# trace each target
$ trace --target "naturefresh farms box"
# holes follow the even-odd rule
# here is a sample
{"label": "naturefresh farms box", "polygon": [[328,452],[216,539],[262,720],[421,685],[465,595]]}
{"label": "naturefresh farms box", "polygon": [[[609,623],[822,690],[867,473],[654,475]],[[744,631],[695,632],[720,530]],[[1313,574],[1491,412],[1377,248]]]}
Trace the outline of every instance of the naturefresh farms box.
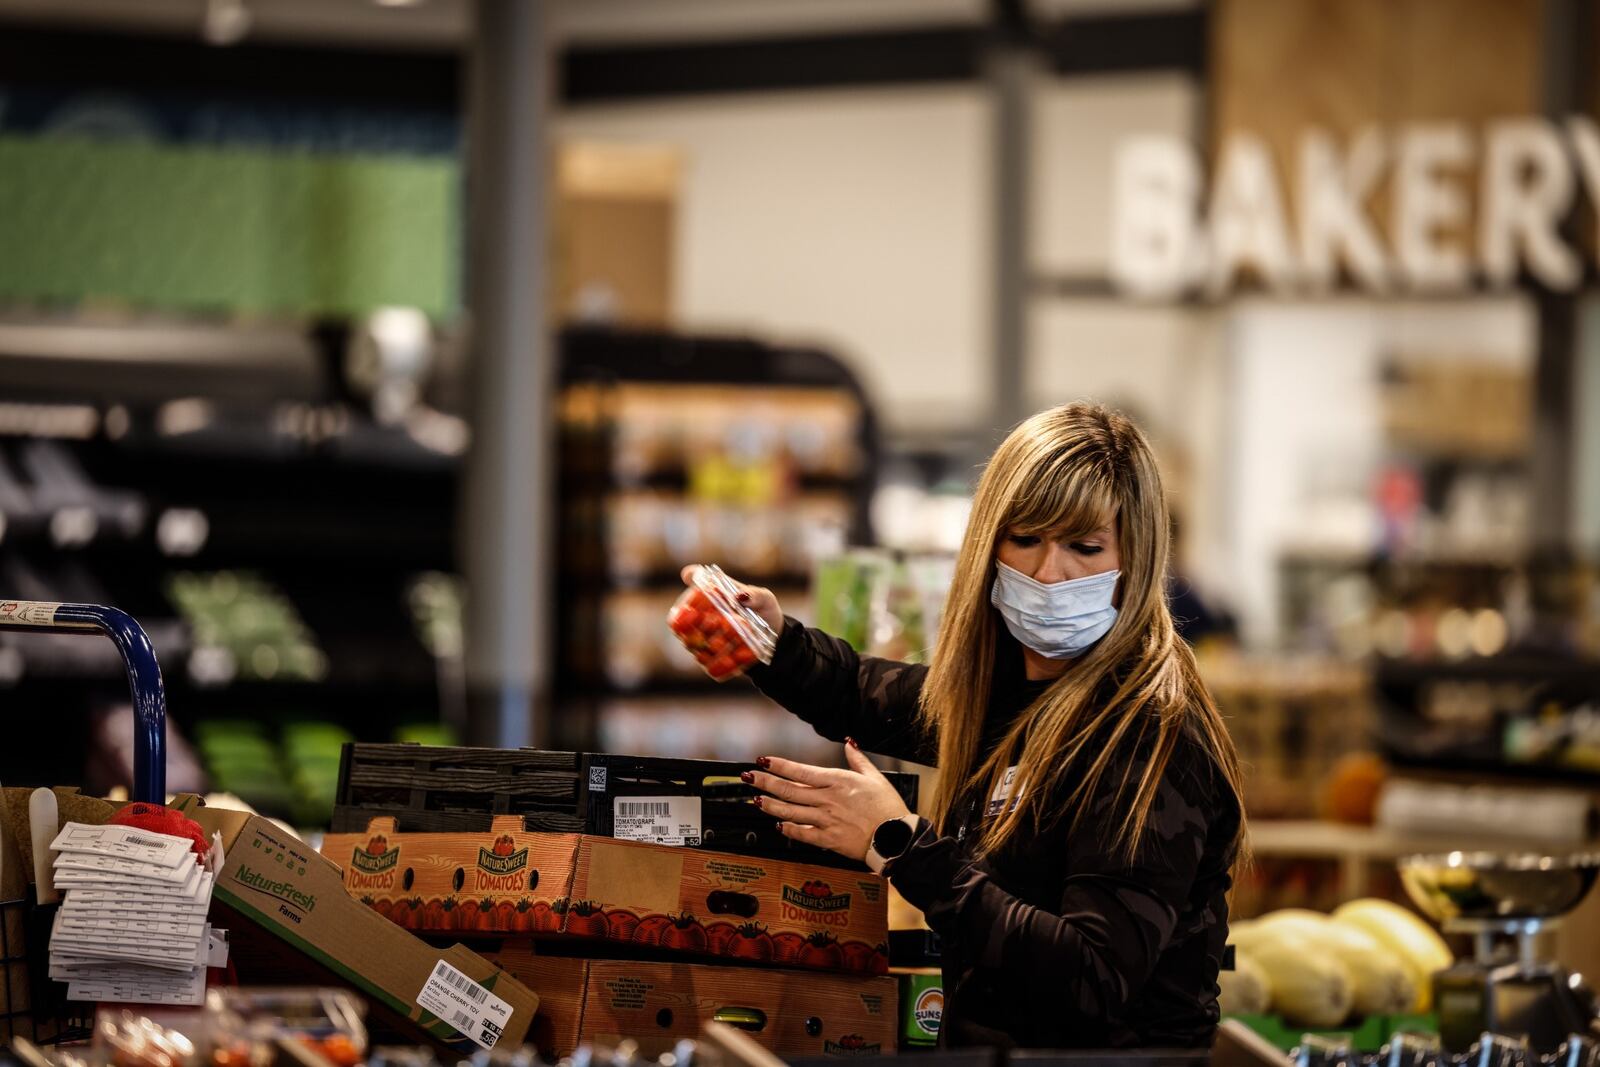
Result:
{"label": "naturefresh farms box", "polygon": [[499,964],[525,984],[541,992],[541,1008],[529,1040],[551,1061],[571,1054],[581,1043],[634,1039],[647,1058],[670,1050],[677,1040],[699,1036],[705,1023],[716,1020],[738,1027],[779,1056],[861,1056],[894,1051],[897,1028],[896,979],[703,964],[564,958],[534,955],[529,942],[508,942],[498,957]]}
{"label": "naturefresh farms box", "polygon": [[206,808],[197,797],[183,796],[175,804],[209,833],[221,833],[226,858],[217,876],[210,917],[213,925],[229,930],[233,962],[245,983],[325,982],[348,985],[366,996],[379,1021],[410,1037],[465,1053],[506,1042],[511,1048],[522,1044],[540,1003],[537,995],[482,957],[460,945],[438,950],[358,904],[345,890],[341,869],[267,819],[235,811]]}
{"label": "naturefresh farms box", "polygon": [[760,858],[583,835],[523,831],[518,817],[499,817],[487,833],[402,833],[386,818],[373,819],[363,834],[329,834],[322,854],[342,867],[348,893],[402,926],[419,931],[600,939],[692,955],[727,957],[752,963],[879,975],[887,969],[887,884],[879,875]]}

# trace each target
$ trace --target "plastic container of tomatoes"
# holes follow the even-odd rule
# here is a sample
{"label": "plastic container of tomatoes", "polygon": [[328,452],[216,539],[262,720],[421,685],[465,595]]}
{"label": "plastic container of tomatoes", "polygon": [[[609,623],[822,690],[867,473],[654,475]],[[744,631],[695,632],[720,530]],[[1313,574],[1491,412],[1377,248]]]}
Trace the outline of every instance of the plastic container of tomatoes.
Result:
{"label": "plastic container of tomatoes", "polygon": [[717,565],[698,566],[692,583],[668,612],[668,626],[714,680],[723,681],[738,675],[755,663],[770,663],[777,643],[777,636],[763,618],[738,600],[738,588]]}

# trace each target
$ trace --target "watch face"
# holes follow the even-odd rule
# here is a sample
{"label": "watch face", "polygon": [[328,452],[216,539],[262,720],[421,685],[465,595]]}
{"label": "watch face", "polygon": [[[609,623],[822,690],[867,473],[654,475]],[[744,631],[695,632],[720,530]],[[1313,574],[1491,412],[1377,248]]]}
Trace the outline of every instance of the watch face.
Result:
{"label": "watch face", "polygon": [[878,854],[886,859],[897,857],[908,847],[913,836],[913,830],[904,820],[896,819],[881,824],[874,833],[873,848]]}

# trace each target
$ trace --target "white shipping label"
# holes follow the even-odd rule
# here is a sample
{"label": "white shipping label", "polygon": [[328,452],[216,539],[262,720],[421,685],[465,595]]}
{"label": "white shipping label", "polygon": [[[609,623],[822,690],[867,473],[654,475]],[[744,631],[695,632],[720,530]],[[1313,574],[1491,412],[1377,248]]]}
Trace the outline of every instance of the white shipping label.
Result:
{"label": "white shipping label", "polygon": [[476,982],[441,959],[415,1000],[418,1005],[437,1016],[484,1049],[493,1049],[503,1033],[514,1010],[509,1005]]}
{"label": "white shipping label", "polygon": [[88,853],[121,857],[125,859],[174,867],[193,855],[191,842],[187,839],[116,825],[91,826],[69,821],[50,845],[55,852]]}
{"label": "white shipping label", "polygon": [[153,1003],[180,1006],[196,1006],[205,1002],[205,969],[168,977],[156,975],[134,968],[104,971],[92,977],[75,978],[68,982],[68,998],[72,1000]]}
{"label": "white shipping label", "polygon": [[57,871],[74,870],[102,872],[131,880],[152,881],[182,885],[190,883],[192,874],[196,874],[200,869],[197,865],[183,866],[167,866],[156,863],[149,863],[117,856],[88,853],[62,852],[54,861],[53,868]]}
{"label": "white shipping label", "polygon": [[228,931],[224,930],[213,929],[208,926],[206,931],[207,937],[207,966],[215,968],[225,967],[228,963],[229,953]]}
{"label": "white shipping label", "polygon": [[613,835],[615,839],[679,846],[698,846],[701,840],[702,826],[701,798],[694,796],[665,796],[661,797],[615,797],[613,803]]}
{"label": "white shipping label", "polygon": [[30,625],[47,626],[55,625],[54,615],[61,605],[57,602],[39,602],[6,600],[0,602],[0,622],[12,622]]}
{"label": "white shipping label", "polygon": [[993,817],[1009,810],[1015,809],[1023,793],[1026,782],[1018,787],[1015,782],[1018,769],[1016,764],[1007,769],[1002,779],[990,796],[985,813],[986,817]]}

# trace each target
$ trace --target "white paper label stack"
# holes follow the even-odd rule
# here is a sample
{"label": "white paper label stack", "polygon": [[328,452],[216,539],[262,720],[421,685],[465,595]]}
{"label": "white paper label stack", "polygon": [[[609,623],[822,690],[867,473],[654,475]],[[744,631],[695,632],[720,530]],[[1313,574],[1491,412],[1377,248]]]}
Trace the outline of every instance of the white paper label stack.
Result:
{"label": "white paper label stack", "polygon": [[50,977],[68,983],[68,999],[194,1005],[203,1003],[206,967],[226,964],[226,932],[212,930],[207,922],[215,873],[222,859],[220,840],[214,839],[204,866],[195,860],[189,840],[124,826],[67,823],[52,843],[54,879],[63,899],[50,936]]}

